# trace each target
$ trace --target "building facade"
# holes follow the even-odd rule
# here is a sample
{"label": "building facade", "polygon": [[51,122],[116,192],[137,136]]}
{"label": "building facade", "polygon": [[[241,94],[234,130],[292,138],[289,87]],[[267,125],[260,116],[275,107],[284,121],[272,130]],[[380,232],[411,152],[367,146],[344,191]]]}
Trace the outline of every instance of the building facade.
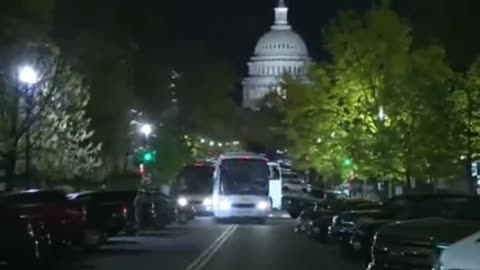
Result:
{"label": "building facade", "polygon": [[274,9],[275,15],[275,20],[270,31],[263,35],[257,43],[254,54],[248,63],[248,76],[242,81],[243,89],[243,107],[254,110],[258,108],[262,100],[270,93],[275,92],[286,98],[287,93],[280,87],[285,74],[301,79],[306,79],[307,65],[310,59],[307,47],[301,36],[294,32],[288,22],[288,8],[285,4],[284,0],[280,0]]}

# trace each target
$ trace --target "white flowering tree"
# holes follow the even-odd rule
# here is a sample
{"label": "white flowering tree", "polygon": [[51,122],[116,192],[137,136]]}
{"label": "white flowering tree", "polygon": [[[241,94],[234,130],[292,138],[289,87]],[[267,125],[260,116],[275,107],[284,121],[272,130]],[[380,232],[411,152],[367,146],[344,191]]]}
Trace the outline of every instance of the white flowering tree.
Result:
{"label": "white flowering tree", "polygon": [[[46,181],[58,180],[63,181],[75,178],[87,178],[102,164],[98,156],[101,146],[92,142],[93,131],[89,129],[90,119],[86,114],[85,109],[89,101],[89,93],[88,88],[81,76],[70,68],[56,48],[49,45],[44,48],[35,50],[36,57],[32,65],[38,73],[38,80],[33,84],[15,86],[15,81],[3,85],[14,85],[2,93],[0,100],[0,107],[10,109],[2,109],[1,120],[6,120],[7,125],[1,125],[0,132],[1,143],[0,154],[5,159],[23,160],[27,134],[30,134],[32,167],[36,170],[36,177]],[[31,112],[27,118],[27,110]]]}
{"label": "white flowering tree", "polygon": [[85,109],[89,101],[89,92],[81,77],[70,69],[61,59],[53,59],[57,61],[51,63],[51,79],[45,81],[44,88],[38,91],[35,102],[44,106],[37,106],[34,114],[38,119],[32,123],[32,140],[34,151],[34,163],[41,175],[51,179],[69,179],[89,175],[101,164],[98,155],[101,145],[92,143],[93,131],[89,130],[90,120],[86,114]]}

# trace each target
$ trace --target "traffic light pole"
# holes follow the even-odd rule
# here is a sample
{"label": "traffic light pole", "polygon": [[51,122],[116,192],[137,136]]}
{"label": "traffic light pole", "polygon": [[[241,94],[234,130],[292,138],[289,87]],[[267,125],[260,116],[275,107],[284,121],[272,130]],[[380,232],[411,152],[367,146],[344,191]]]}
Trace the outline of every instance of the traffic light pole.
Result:
{"label": "traffic light pole", "polygon": [[149,137],[146,135],[144,139],[144,150],[142,159],[143,163],[142,162],[141,177],[141,181],[142,185],[147,185],[152,183],[152,182],[154,171],[155,156],[155,152],[151,149],[149,141]]}

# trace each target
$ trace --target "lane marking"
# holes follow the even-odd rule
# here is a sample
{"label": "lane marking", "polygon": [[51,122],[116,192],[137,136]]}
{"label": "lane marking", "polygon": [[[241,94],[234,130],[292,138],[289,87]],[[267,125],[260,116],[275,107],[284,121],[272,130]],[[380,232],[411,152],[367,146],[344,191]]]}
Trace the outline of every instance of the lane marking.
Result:
{"label": "lane marking", "polygon": [[201,255],[194,260],[186,269],[187,270],[193,270],[197,268],[195,268],[209,253],[210,251],[214,249],[217,244],[221,242],[224,237],[228,235],[230,231],[234,228],[234,225],[230,225],[205,251],[201,253]]}
{"label": "lane marking", "polygon": [[238,226],[239,225],[235,225],[231,231],[218,243],[212,251],[208,253],[208,254],[198,265],[195,269],[195,270],[199,270],[203,269],[204,265],[205,267],[217,253],[223,245],[230,237],[234,233]]}
{"label": "lane marking", "polygon": [[208,248],[198,257],[185,269],[188,270],[200,270],[215,254],[227,239],[231,236],[238,226],[239,225],[230,225]]}

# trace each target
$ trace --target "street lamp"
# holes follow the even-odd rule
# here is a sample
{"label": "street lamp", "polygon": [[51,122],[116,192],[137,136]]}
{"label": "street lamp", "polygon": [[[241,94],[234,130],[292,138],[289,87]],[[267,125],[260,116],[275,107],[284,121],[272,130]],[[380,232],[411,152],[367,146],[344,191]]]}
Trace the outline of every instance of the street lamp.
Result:
{"label": "street lamp", "polygon": [[19,68],[18,75],[18,80],[23,83],[30,86],[38,82],[38,74],[36,70],[31,66],[27,65],[28,66],[23,66]]}
{"label": "street lamp", "polygon": [[21,84],[25,85],[24,91],[20,91],[24,94],[24,96],[26,107],[26,111],[25,124],[26,122],[25,131],[25,176],[27,181],[31,181],[30,177],[31,167],[31,132],[30,127],[31,123],[31,113],[33,109],[34,94],[33,92],[35,84],[39,81],[39,77],[37,72],[33,66],[27,65],[19,68],[18,73],[18,79]]}
{"label": "street lamp", "polygon": [[140,128],[140,132],[145,135],[145,136],[148,140],[148,136],[149,137],[153,130],[152,126],[149,124],[142,124]]}

